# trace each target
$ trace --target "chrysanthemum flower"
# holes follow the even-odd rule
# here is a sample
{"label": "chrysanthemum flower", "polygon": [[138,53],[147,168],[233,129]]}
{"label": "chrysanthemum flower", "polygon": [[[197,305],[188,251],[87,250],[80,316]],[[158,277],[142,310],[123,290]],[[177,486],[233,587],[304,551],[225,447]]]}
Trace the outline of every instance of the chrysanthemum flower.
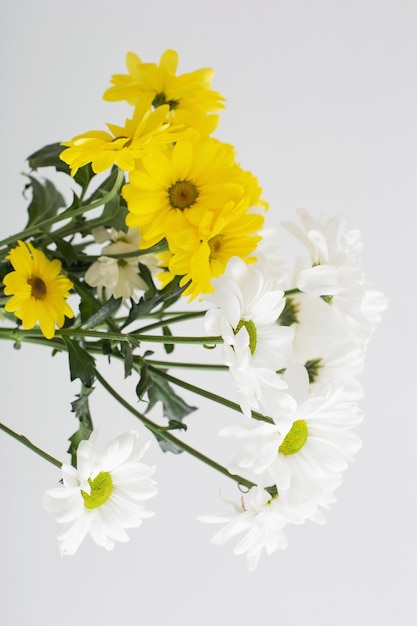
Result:
{"label": "chrysanthemum flower", "polygon": [[351,430],[361,421],[361,414],[356,403],[344,400],[342,386],[337,383],[330,384],[308,396],[308,380],[306,379],[300,394],[297,408],[287,432],[283,432],[281,427],[271,424],[245,425],[223,429],[220,435],[251,439],[237,453],[229,468],[233,472],[250,469],[259,474],[266,473],[277,487],[282,503],[292,505],[296,502],[311,501],[326,508],[334,499],[333,492],[342,482],[342,474],[361,446],[360,438]]}
{"label": "chrysanthemum flower", "polygon": [[213,279],[214,293],[208,295],[204,298],[214,306],[207,312],[205,320],[207,332],[222,336],[224,340],[223,351],[224,361],[229,368],[237,387],[240,405],[244,413],[250,417],[251,410],[259,410],[272,417],[288,419],[295,409],[295,402],[285,391],[287,386],[277,372],[287,367],[291,355],[294,332],[292,328],[278,325],[277,321],[285,306],[284,291],[274,288],[265,269],[256,264],[248,265],[238,258],[230,258],[224,274],[217,279]]}
{"label": "chrysanthemum flower", "polygon": [[194,227],[181,212],[174,213],[167,217],[166,223],[169,234],[168,243],[172,257],[169,263],[169,271],[176,275],[183,276],[179,285],[183,285],[191,281],[183,295],[191,298],[214,291],[211,280],[223,273],[230,258],[238,257],[250,263],[256,259],[250,256],[261,238],[256,234],[262,226],[264,219],[262,215],[248,212],[247,200],[236,205],[231,200],[217,215],[208,209],[203,216],[198,227]]}
{"label": "chrysanthemum flower", "polygon": [[34,248],[31,243],[18,241],[18,245],[9,252],[8,258],[15,270],[6,275],[3,282],[5,286],[4,294],[14,296],[5,304],[5,310],[13,313],[21,320],[25,329],[32,329],[38,321],[41,331],[47,339],[53,338],[55,331],[55,325],[62,327],[66,317],[71,319],[74,315],[72,309],[66,301],[69,295],[73,285],[69,279],[60,274],[61,270],[61,262],[56,259],[49,261],[43,252]]}
{"label": "chrysanthemum flower", "polygon": [[113,242],[102,248],[102,255],[89,268],[85,274],[85,281],[91,286],[95,287],[104,292],[107,299],[112,297],[126,300],[133,299],[136,303],[139,298],[138,290],[146,291],[147,286],[139,274],[138,264],[139,262],[156,267],[156,257],[150,254],[137,257],[113,257],[108,255],[121,255],[130,253],[138,250],[141,238],[138,229],[129,229],[127,233],[121,231],[117,232],[112,228],[111,238]]}
{"label": "chrysanthemum flower", "polygon": [[296,213],[301,224],[301,228],[297,223],[286,221],[282,224],[303,243],[310,253],[313,266],[324,265],[338,266],[347,263],[359,267],[362,249],[361,234],[358,229],[347,230],[345,222],[336,216],[327,219],[323,216],[319,218],[314,218],[304,209],[299,209]]}
{"label": "chrysanthemum flower", "polygon": [[312,503],[299,504],[291,509],[282,505],[280,498],[271,496],[262,486],[252,488],[246,496],[242,497],[241,505],[232,505],[234,510],[229,515],[208,515],[199,517],[200,521],[208,523],[221,523],[225,525],[212,538],[212,544],[221,545],[239,535],[244,534],[234,549],[234,555],[245,554],[249,571],[255,570],[261,556],[264,552],[269,555],[280,549],[286,549],[288,542],[283,529],[290,523],[301,524],[309,518],[318,523],[323,523],[323,518]]}
{"label": "chrysanthemum flower", "polygon": [[[360,253],[362,248],[359,231],[354,230],[347,231],[344,224],[337,216],[328,220],[312,218],[305,210],[299,210],[298,215],[303,228],[289,222],[284,224],[309,250],[311,257],[311,267],[301,270],[296,276],[296,286],[301,291],[315,296],[324,297],[333,308],[340,321],[357,340],[365,344],[374,330],[383,310],[387,307],[387,300],[383,294],[375,290],[366,283],[361,267]],[[369,307],[367,303],[372,303]]]}
{"label": "chrysanthemum flower", "polygon": [[129,74],[117,74],[112,77],[113,86],[106,91],[103,98],[109,101],[127,100],[131,104],[136,106],[144,96],[150,96],[154,107],[166,104],[169,106],[169,119],[173,122],[186,125],[197,129],[209,135],[215,129],[218,123],[218,115],[211,114],[224,108],[224,98],[217,92],[211,90],[211,82],[213,75],[213,69],[205,68],[177,76],[178,54],[172,50],[166,50],[161,57],[159,65],[152,63],[144,63],[136,54],[129,52],[126,57],[126,63]]}
{"label": "chrysanthemum flower", "polygon": [[168,106],[161,107],[157,110],[152,112],[149,101],[144,100],[135,110],[132,119],[127,119],[123,127],[107,123],[110,133],[96,129],[74,137],[71,141],[62,143],[63,146],[67,146],[60,155],[61,159],[70,166],[73,177],[80,167],[90,163],[94,172],[99,173],[108,169],[114,164],[124,171],[130,171],[134,169],[136,161],[151,153],[162,149],[178,137],[177,129],[170,127],[166,120]]}
{"label": "chrysanthemum flower", "polygon": [[77,469],[68,465],[62,464],[62,486],[47,491],[44,497],[44,507],[54,515],[60,526],[57,538],[61,555],[74,555],[87,534],[99,545],[108,550],[114,549],[115,541],[124,542],[130,540],[125,529],[141,526],[142,520],[154,514],[143,505],[145,501],[156,495],[157,489],[155,481],[151,477],[155,469],[139,461],[149,446],[149,442],[140,446],[138,433],[132,431],[121,435],[109,443],[102,452],[96,451],[94,432],[89,439],[80,443],[77,452]]}
{"label": "chrysanthemum flower", "polygon": [[216,215],[231,201],[237,203],[246,196],[248,206],[262,205],[260,198],[261,191],[255,178],[248,172],[241,169],[235,162],[233,148],[229,145],[190,129],[176,143],[172,149],[145,157],[140,164],[129,176],[130,183],[124,186],[122,192],[127,202],[129,212],[125,222],[130,227],[138,227],[143,237],[141,247],[146,248],[154,245],[165,238],[169,241],[180,233],[171,222],[167,225],[166,220],[169,215],[181,212],[194,227],[198,227],[206,212],[210,211]]}

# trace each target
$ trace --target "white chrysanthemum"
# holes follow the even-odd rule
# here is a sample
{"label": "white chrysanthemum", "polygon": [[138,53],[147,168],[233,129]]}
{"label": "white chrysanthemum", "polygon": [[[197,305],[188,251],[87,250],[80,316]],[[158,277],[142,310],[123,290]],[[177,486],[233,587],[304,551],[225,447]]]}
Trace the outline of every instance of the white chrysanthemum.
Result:
{"label": "white chrysanthemum", "polygon": [[296,279],[296,286],[301,291],[316,296],[325,297],[332,306],[340,320],[359,341],[366,343],[380,318],[381,313],[387,306],[386,298],[367,284],[362,270],[360,254],[362,249],[359,230],[346,230],[344,222],[337,217],[333,217],[329,220],[312,218],[305,210],[299,210],[297,214],[304,228],[289,222],[284,223],[287,229],[299,239],[309,250],[311,258],[311,266],[298,272]]}
{"label": "white chrysanthemum", "polygon": [[342,381],[344,397],[351,400],[359,400],[363,395],[363,389],[358,378],[364,367],[365,350],[362,344],[345,337],[335,325],[332,317],[331,308],[322,299],[304,294],[295,298],[297,313],[297,322],[294,326],[295,334],[291,363],[301,363],[306,365],[312,385],[321,387],[334,380]]}
{"label": "white chrysanthemum", "polygon": [[[286,305],[283,291],[272,288],[272,283],[258,264],[248,265],[238,258],[234,256],[228,263],[225,273],[219,278],[212,281],[216,291],[204,298],[215,307],[207,311],[205,321],[207,332],[222,336],[224,341],[223,350],[225,364],[229,367],[237,386],[241,405],[243,412],[250,415],[250,409],[266,411],[269,407],[276,415],[281,409],[286,413],[291,413],[295,407],[290,397],[283,390],[286,386],[277,372],[285,368],[291,355],[294,330],[277,324],[277,320]],[[274,405],[270,407],[266,406],[268,389],[274,389]]]}
{"label": "white chrysanthemum", "polygon": [[199,517],[200,521],[208,523],[219,523],[226,524],[212,537],[212,543],[220,545],[239,535],[244,534],[234,549],[234,554],[238,555],[245,554],[249,571],[254,571],[263,552],[269,555],[273,553],[278,549],[286,549],[288,541],[283,531],[288,523],[302,524],[308,517],[319,523],[325,520],[312,503],[305,503],[291,509],[283,506],[279,498],[273,497],[261,486],[252,488],[246,496],[242,498],[240,506],[232,503],[233,510],[227,515],[208,515]]}
{"label": "white chrysanthemum", "polygon": [[347,340],[345,341],[335,342],[322,350],[322,352],[315,357],[311,354],[311,358],[305,360],[304,363],[309,373],[311,389],[321,388],[327,384],[338,381],[342,384],[343,392],[343,398],[347,400],[358,400],[362,398],[364,393],[363,388],[358,378],[359,374],[363,371],[365,354],[361,345]]}
{"label": "white chrysanthemum", "polygon": [[346,223],[336,215],[326,220],[323,216],[318,219],[313,217],[304,209],[300,209],[296,212],[302,227],[295,223],[286,221],[282,224],[307,247],[310,253],[313,266],[324,265],[339,266],[347,263],[359,267],[360,263],[360,256],[362,251],[361,234],[359,230],[346,230]]}
{"label": "white chrysanthemum", "polygon": [[107,299],[112,297],[116,299],[121,298],[125,301],[131,299],[138,303],[139,297],[137,292],[146,290],[147,286],[139,273],[138,262],[156,268],[157,262],[155,257],[151,254],[138,257],[113,257],[107,255],[124,255],[138,250],[141,238],[138,229],[130,229],[126,233],[112,229],[111,236],[112,242],[103,248],[102,255],[90,266],[85,275],[86,282],[91,286],[103,290]]}
{"label": "white chrysanthemum", "polygon": [[[336,382],[329,385],[308,395],[308,379],[305,371],[304,380],[300,380],[298,367],[288,373],[291,378],[295,370],[295,386],[299,388],[295,394],[298,404],[292,424],[286,433],[280,425],[262,423],[225,428],[219,433],[224,436],[251,439],[237,453],[229,468],[231,472],[238,473],[243,469],[250,469],[259,475],[265,471],[277,488],[283,503],[292,505],[296,502],[311,501],[326,508],[334,499],[333,492],[341,482],[343,472],[361,446],[360,438],[351,430],[361,421],[361,414],[356,403],[344,399],[342,385]],[[294,386],[290,383],[290,390]]]}
{"label": "white chrysanthemum", "polygon": [[62,486],[47,491],[44,497],[44,507],[55,516],[60,528],[57,537],[61,555],[74,555],[87,534],[99,545],[108,550],[114,549],[115,541],[124,542],[130,540],[125,529],[140,526],[144,518],[151,517],[154,513],[146,508],[143,503],[157,493],[156,483],[151,477],[155,469],[139,461],[150,444],[139,445],[138,433],[132,431],[121,435],[109,443],[101,453],[96,450],[94,433],[86,440],[79,444],[77,452],[77,468],[62,464]]}

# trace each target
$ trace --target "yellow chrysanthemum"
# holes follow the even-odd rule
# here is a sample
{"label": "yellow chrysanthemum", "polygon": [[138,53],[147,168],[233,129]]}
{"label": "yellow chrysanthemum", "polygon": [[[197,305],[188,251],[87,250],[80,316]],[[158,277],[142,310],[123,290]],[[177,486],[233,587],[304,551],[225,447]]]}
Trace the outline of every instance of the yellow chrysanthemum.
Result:
{"label": "yellow chrysanthemum", "polygon": [[112,77],[113,86],[106,91],[103,98],[108,101],[126,100],[136,106],[143,96],[151,95],[153,107],[157,107],[166,103],[169,107],[169,119],[178,124],[185,124],[204,133],[209,134],[215,129],[218,123],[219,116],[211,114],[224,108],[224,98],[217,92],[211,90],[211,82],[213,75],[213,69],[205,68],[177,76],[178,54],[172,50],[167,50],[162,54],[159,65],[152,63],[143,63],[139,56],[129,51],[126,57],[126,64],[129,74],[117,74]]}
{"label": "yellow chrysanthemum", "polygon": [[177,139],[179,135],[178,127],[172,128],[166,120],[168,109],[168,105],[161,107],[156,111],[152,111],[149,98],[143,101],[135,110],[132,119],[127,119],[123,127],[107,124],[110,132],[93,130],[77,136],[68,142],[63,142],[62,145],[67,147],[60,155],[61,159],[70,166],[73,177],[79,168],[90,162],[94,172],[99,173],[108,169],[114,164],[124,171],[130,171],[134,169],[136,160],[163,148]]}
{"label": "yellow chrysanthemum", "polygon": [[262,237],[255,234],[263,227],[264,217],[258,213],[249,213],[247,198],[236,205],[231,200],[218,215],[207,210],[198,227],[194,227],[189,223],[184,214],[178,213],[172,213],[167,220],[167,225],[172,233],[176,233],[169,242],[172,255],[168,267],[172,274],[183,276],[179,285],[184,285],[191,281],[183,295],[188,296],[193,299],[200,294],[213,292],[211,279],[224,273],[228,260],[232,257],[237,256],[248,262],[256,261],[255,257],[249,256],[255,249]]}
{"label": "yellow chrysanthemum", "polygon": [[8,256],[14,270],[6,275],[3,282],[5,286],[4,294],[14,296],[5,304],[5,310],[13,313],[21,320],[25,329],[32,329],[38,321],[41,331],[47,339],[51,339],[55,333],[55,324],[59,327],[63,326],[66,317],[71,319],[74,315],[66,300],[73,285],[69,279],[60,275],[61,267],[60,261],[56,259],[49,261],[41,251],[35,249],[31,244],[19,241],[17,247],[11,250]]}
{"label": "yellow chrysanthemum", "polygon": [[236,203],[246,196],[249,205],[259,205],[261,191],[255,178],[236,164],[232,147],[208,136],[189,129],[175,146],[163,152],[154,154],[143,159],[137,169],[130,173],[130,184],[124,186],[122,193],[127,202],[129,212],[126,221],[129,227],[138,227],[143,237],[141,247],[150,247],[165,238],[169,241],[172,233],[166,225],[166,218],[172,213],[184,213],[191,224],[197,227],[207,210],[218,214],[230,200]]}

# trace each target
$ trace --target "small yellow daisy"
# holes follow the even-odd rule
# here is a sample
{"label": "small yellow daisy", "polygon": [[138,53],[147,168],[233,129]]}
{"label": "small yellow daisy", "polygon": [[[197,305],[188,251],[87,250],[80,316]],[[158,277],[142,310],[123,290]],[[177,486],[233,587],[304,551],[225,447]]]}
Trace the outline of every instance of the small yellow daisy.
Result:
{"label": "small yellow daisy", "polygon": [[190,282],[183,294],[192,300],[199,295],[215,291],[210,281],[224,273],[227,263],[231,257],[239,257],[247,263],[254,262],[256,258],[250,256],[262,238],[257,234],[263,226],[264,216],[257,213],[249,213],[247,199],[236,204],[231,200],[218,215],[208,210],[198,227],[193,227],[182,213],[172,214],[168,220],[171,232],[178,233],[168,241],[172,256],[169,261],[168,268],[172,274],[182,276],[180,283],[181,287]]}
{"label": "small yellow daisy", "polygon": [[145,100],[136,108],[132,119],[127,119],[123,127],[111,124],[107,125],[112,134],[99,130],[93,130],[77,136],[70,141],[61,143],[67,148],[59,155],[61,159],[70,166],[73,177],[81,166],[91,163],[94,172],[99,173],[105,171],[115,164],[124,171],[132,171],[135,166],[135,161],[157,150],[163,149],[165,145],[174,141],[178,136],[177,128],[172,128],[167,120],[168,106],[160,107],[157,111],[152,111],[149,99]]}
{"label": "small yellow daisy", "polygon": [[24,328],[28,330],[33,328],[38,321],[41,331],[47,339],[53,338],[55,331],[55,324],[59,327],[63,326],[66,317],[71,319],[74,315],[66,300],[73,285],[69,279],[60,275],[61,267],[60,261],[56,259],[50,262],[41,251],[37,250],[29,243],[18,241],[18,246],[10,251],[8,258],[15,269],[4,277],[4,294],[14,296],[5,304],[5,310],[14,313],[22,322]]}
{"label": "small yellow daisy", "polygon": [[204,68],[177,76],[178,54],[172,50],[167,50],[162,54],[159,65],[142,62],[139,56],[131,52],[127,53],[126,60],[128,74],[117,74],[112,77],[113,86],[106,91],[103,98],[108,101],[125,100],[131,104],[136,106],[143,96],[151,95],[152,103],[155,108],[167,104],[169,108],[169,120],[178,124],[184,124],[206,134],[210,134],[218,126],[219,116],[212,114],[224,108],[224,97],[219,93],[211,90],[211,82],[213,75],[213,69]]}

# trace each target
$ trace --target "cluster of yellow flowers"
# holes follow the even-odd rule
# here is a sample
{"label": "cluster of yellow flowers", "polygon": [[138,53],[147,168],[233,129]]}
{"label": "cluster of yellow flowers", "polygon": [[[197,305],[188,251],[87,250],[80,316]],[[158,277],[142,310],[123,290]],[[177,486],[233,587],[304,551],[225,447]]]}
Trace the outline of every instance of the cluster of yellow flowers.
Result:
{"label": "cluster of yellow flowers", "polygon": [[213,70],[203,69],[177,76],[178,54],[168,49],[162,55],[159,64],[142,62],[133,52],[127,54],[128,75],[113,75],[112,85],[104,94],[104,100],[124,100],[134,106],[133,116],[121,127],[109,124],[110,133],[103,131],[90,131],[64,143],[61,159],[69,165],[74,176],[80,166],[90,163],[94,172],[99,173],[115,164],[128,173],[129,181],[121,190],[128,207],[127,225],[141,231],[141,248],[146,249],[166,239],[168,252],[161,256],[161,280],[164,285],[175,275],[181,276],[181,286],[188,285],[184,293],[191,298],[213,291],[211,279],[222,274],[231,256],[238,256],[248,262],[255,260],[251,255],[260,240],[259,232],[263,225],[266,203],[261,200],[261,190],[255,177],[237,163],[233,147],[209,136],[218,124],[219,116],[215,113],[224,107],[222,95],[210,89]]}
{"label": "cluster of yellow flowers", "polygon": [[[79,169],[89,164],[96,175],[116,166],[128,177],[120,192],[127,206],[126,227],[139,230],[140,249],[149,249],[163,241],[166,251],[159,254],[161,285],[165,285],[178,275],[185,294],[191,299],[214,291],[211,280],[223,274],[230,258],[237,255],[248,264],[256,260],[253,253],[259,241],[267,203],[261,199],[261,191],[257,179],[237,163],[234,147],[210,136],[220,122],[218,113],[224,106],[224,98],[210,88],[213,70],[205,68],[177,76],[178,54],[171,49],[162,54],[159,64],[142,62],[135,53],[128,53],[126,59],[128,74],[113,75],[111,86],[102,97],[109,101],[125,100],[134,107],[133,114],[122,126],[107,124],[109,131],[97,130],[89,131],[61,144],[64,148],[59,156],[69,167],[73,177]],[[4,279],[4,294],[12,296],[6,303],[5,310],[14,313],[22,322],[24,329],[32,329],[38,322],[44,336],[50,339],[55,335],[55,326],[62,327],[66,317],[73,318],[73,312],[66,301],[73,287],[71,280],[61,274],[62,265],[59,259],[49,260],[47,255],[30,243],[20,241],[7,257],[14,269]]]}

